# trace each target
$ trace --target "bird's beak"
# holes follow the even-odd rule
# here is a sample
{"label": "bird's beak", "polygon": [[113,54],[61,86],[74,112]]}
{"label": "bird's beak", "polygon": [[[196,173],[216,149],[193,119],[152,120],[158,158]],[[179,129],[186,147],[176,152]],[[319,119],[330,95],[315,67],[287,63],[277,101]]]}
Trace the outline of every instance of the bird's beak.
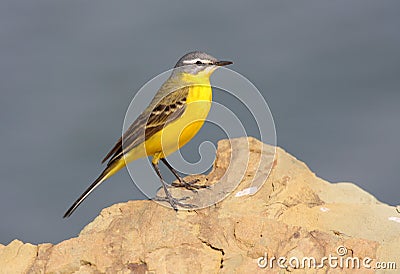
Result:
{"label": "bird's beak", "polygon": [[229,65],[234,63],[230,61],[217,61],[213,64],[217,66],[224,66]]}

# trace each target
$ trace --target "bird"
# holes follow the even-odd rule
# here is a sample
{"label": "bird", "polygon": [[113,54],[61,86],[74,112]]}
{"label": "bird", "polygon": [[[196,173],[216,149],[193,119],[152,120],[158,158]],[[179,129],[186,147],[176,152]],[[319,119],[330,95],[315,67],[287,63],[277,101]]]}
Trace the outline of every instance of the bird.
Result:
{"label": "bird", "polygon": [[97,178],[72,205],[65,213],[63,218],[69,217],[94,189],[129,163],[140,158],[152,156],[151,164],[160,180],[166,196],[158,199],[168,202],[176,212],[179,207],[190,208],[195,206],[184,203],[172,196],[168,189],[170,187],[162,177],[159,167],[160,160],[179,181],[172,186],[179,187],[184,187],[193,191],[204,186],[195,185],[196,181],[186,182],[168,162],[166,157],[179,149],[189,142],[199,131],[203,125],[211,108],[212,96],[212,88],[210,82],[210,77],[217,68],[234,63],[230,61],[221,61],[205,52],[194,51],[186,54],[178,60],[169,77],[161,86],[148,106],[129,127],[103,159],[102,164],[108,161],[104,170]]}

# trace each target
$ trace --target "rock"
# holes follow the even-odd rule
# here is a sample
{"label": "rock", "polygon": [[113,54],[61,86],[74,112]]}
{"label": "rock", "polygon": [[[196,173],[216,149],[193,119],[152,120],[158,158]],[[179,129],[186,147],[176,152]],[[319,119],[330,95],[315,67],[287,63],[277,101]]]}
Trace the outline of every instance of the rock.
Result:
{"label": "rock", "polygon": [[[287,271],[314,273],[337,273],[346,272],[346,267],[334,266],[325,261],[320,268],[302,267],[301,262],[304,257],[319,264],[324,256],[337,256],[339,261],[354,263],[360,262],[360,273],[370,271],[361,264],[370,258],[372,268],[376,262],[394,262],[400,267],[400,215],[396,208],[379,202],[371,195],[351,183],[331,184],[317,177],[301,162],[281,149],[263,144],[252,137],[220,141],[213,170],[210,174],[188,177],[201,179],[199,183],[209,185],[209,189],[200,189],[197,193],[181,188],[171,189],[175,197],[189,196],[187,203],[199,205],[201,209],[173,211],[166,203],[161,204],[151,201],[133,201],[117,204],[103,210],[97,218],[86,226],[78,236],[55,245],[50,244],[32,245],[15,240],[6,246],[0,245],[0,273],[217,273],[251,273],[255,272],[274,273],[281,271],[277,263],[278,257],[283,256],[291,260],[292,266],[286,261]],[[272,256],[276,258],[270,266]]]}
{"label": "rock", "polygon": [[30,268],[35,262],[37,253],[38,247],[28,243],[26,244],[18,240],[14,240],[6,246],[0,244],[0,273],[27,273]]}

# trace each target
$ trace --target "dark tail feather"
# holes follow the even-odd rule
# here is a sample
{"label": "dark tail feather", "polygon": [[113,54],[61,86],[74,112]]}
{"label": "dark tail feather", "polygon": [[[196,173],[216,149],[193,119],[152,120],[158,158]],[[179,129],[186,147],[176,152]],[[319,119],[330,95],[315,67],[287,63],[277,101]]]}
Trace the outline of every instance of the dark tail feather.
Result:
{"label": "dark tail feather", "polygon": [[106,161],[114,154],[118,151],[121,151],[122,149],[122,137],[120,137],[120,138],[114,146],[103,159],[101,163],[103,164]]}
{"label": "dark tail feather", "polygon": [[107,174],[111,171],[112,167],[113,166],[108,166],[101,174],[85,191],[74,203],[66,212],[63,217],[64,218],[70,217],[72,214],[77,208],[86,198],[90,193],[106,179]]}

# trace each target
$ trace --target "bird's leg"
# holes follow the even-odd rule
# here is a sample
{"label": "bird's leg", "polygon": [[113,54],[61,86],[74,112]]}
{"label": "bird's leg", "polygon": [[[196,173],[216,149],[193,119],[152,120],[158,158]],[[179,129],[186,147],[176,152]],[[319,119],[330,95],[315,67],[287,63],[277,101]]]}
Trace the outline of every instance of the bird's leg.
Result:
{"label": "bird's leg", "polygon": [[177,187],[185,187],[185,188],[194,192],[197,192],[196,189],[206,188],[210,188],[208,186],[204,185],[195,185],[199,180],[200,179],[196,179],[189,182],[186,182],[182,177],[181,178],[177,172],[169,163],[165,158],[162,158],[161,160],[173,174],[177,179],[178,179],[179,183],[175,183],[177,182],[172,183],[172,186]]}
{"label": "bird's leg", "polygon": [[[180,206],[186,208],[192,208],[196,207],[195,205],[182,203],[179,201],[182,199],[177,199],[173,198],[171,194],[168,190],[167,184],[166,183],[162,177],[161,173],[159,169],[158,164],[154,163],[152,163],[153,167],[160,179],[165,193],[166,195],[166,199],[161,198],[157,198],[157,200],[163,200],[168,201],[174,210],[176,211],[178,210],[177,206]],[[186,199],[186,198],[187,197],[183,198]]]}

